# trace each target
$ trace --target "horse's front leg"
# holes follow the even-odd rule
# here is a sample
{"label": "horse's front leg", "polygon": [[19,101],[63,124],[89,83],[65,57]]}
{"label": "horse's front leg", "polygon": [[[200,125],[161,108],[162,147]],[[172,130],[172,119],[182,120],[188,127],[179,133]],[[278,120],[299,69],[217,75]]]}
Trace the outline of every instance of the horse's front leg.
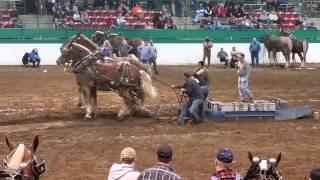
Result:
{"label": "horse's front leg", "polygon": [[293,67],[294,69],[295,67],[296,62],[295,57],[295,53],[292,53]]}
{"label": "horse's front leg", "polygon": [[84,119],[85,120],[92,119],[94,114],[94,102],[91,91],[91,87],[84,87],[82,88],[84,97],[86,112]]}

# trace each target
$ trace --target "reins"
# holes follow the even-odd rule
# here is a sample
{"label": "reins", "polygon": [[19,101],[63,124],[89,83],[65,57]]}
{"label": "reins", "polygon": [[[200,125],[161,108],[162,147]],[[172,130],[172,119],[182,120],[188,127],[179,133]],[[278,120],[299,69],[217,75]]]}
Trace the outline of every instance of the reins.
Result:
{"label": "reins", "polygon": [[174,92],[178,101],[178,102],[181,106],[183,104],[183,100],[184,100],[182,95],[178,95],[180,94],[176,91],[176,89],[171,87],[171,85],[169,85],[169,84],[162,81],[153,77],[152,76],[153,81],[154,79],[155,81],[160,83],[166,86],[171,88]]}

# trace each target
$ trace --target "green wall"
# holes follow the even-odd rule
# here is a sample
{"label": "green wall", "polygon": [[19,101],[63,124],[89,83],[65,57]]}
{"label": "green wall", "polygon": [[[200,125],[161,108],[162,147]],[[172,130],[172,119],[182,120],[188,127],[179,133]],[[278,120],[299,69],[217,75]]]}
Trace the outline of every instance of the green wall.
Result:
{"label": "green wall", "polygon": [[[197,43],[201,42],[207,35],[212,39],[214,43],[246,43],[250,42],[253,37],[257,37],[260,41],[265,33],[270,33],[277,34],[277,31],[261,30],[226,30],[222,31],[190,30],[110,30],[111,32],[116,33],[122,33],[125,37],[130,38],[134,38],[151,39],[157,43]],[[70,37],[78,32],[77,30],[63,29],[0,29],[0,43],[61,43]],[[313,43],[320,43],[320,36],[319,38],[320,31],[316,30],[295,30],[297,31],[292,31],[295,36],[304,38]],[[80,32],[90,37],[95,30],[81,30]]]}

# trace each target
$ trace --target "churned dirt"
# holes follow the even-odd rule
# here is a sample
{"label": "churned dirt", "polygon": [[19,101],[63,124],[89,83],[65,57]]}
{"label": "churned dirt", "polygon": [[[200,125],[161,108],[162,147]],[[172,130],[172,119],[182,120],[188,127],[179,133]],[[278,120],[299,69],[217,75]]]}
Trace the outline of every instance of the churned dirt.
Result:
{"label": "churned dirt", "polygon": [[[153,165],[156,161],[155,151],[160,143],[169,143],[174,148],[174,154],[172,165],[173,169],[186,180],[196,180],[207,179],[214,171],[214,157],[217,149],[221,147],[228,147],[233,150],[235,157],[234,168],[244,176],[249,166],[247,154],[248,150],[259,156],[275,157],[280,151],[283,155],[280,164],[280,168],[285,179],[298,180],[308,175],[311,169],[320,166],[320,122],[312,118],[286,121],[261,120],[251,121],[233,121],[223,122],[209,121],[193,127],[188,125],[178,129],[174,118],[155,118],[129,117],[121,122],[117,122],[116,115],[122,101],[117,95],[111,92],[98,92],[98,105],[99,111],[96,119],[89,121],[82,121],[84,112],[76,107],[77,101],[77,87],[73,74],[64,72],[63,67],[53,66],[46,66],[39,69],[34,69],[15,66],[1,66],[0,71],[0,135],[8,134],[13,141],[30,143],[34,135],[40,134],[40,145],[37,153],[47,161],[48,171],[42,179],[51,180],[63,179],[74,180],[93,180],[104,179],[110,166],[119,159],[120,150],[128,145],[137,149],[138,157],[136,164],[138,171]],[[250,82],[251,89],[258,100],[270,97],[278,97],[288,101],[291,107],[311,105],[316,111],[320,111],[320,70],[290,70],[266,68],[253,70]],[[231,69],[211,68],[210,73],[211,82],[210,89],[210,98],[221,101],[238,101],[235,70]],[[177,102],[175,94],[171,89],[161,84],[154,82],[159,91],[159,98],[154,100],[147,100],[146,107],[156,112],[162,117],[176,116],[177,108]],[[182,72],[187,71],[192,71],[195,66],[160,66],[161,75],[157,78],[169,84],[176,84],[182,81]],[[0,142],[0,159],[9,154],[3,138]]]}

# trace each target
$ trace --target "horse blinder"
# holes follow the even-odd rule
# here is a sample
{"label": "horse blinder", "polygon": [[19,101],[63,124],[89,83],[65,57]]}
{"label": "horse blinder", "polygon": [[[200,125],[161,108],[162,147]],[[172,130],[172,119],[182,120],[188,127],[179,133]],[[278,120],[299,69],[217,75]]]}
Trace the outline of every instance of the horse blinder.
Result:
{"label": "horse blinder", "polygon": [[36,155],[34,155],[33,158],[33,163],[32,170],[35,176],[39,176],[37,177],[41,176],[46,173],[47,169],[45,160],[44,160],[40,157]]}

